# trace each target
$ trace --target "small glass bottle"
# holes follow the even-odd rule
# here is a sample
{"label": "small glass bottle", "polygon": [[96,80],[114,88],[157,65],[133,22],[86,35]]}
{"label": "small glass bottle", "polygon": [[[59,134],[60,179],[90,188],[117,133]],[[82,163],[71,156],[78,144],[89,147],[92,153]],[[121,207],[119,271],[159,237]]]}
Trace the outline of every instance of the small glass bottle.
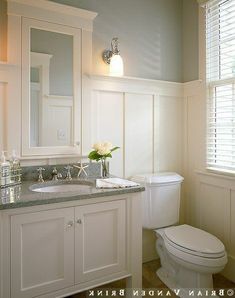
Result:
{"label": "small glass bottle", "polygon": [[1,177],[1,187],[2,187],[6,186],[10,184],[10,163],[7,161],[4,153],[6,152],[2,151],[1,162],[0,167],[1,171],[0,169]]}
{"label": "small glass bottle", "polygon": [[14,183],[20,183],[21,181],[21,172],[20,161],[16,154],[16,151],[14,150],[12,150],[11,166],[12,168],[12,178],[14,179],[12,179]]}

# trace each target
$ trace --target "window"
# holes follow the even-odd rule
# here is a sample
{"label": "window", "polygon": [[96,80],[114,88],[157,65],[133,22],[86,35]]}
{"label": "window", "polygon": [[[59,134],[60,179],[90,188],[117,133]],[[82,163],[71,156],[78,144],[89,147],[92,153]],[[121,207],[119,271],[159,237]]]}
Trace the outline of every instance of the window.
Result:
{"label": "window", "polygon": [[208,95],[208,126],[207,149],[207,168],[223,171],[235,172],[235,0],[209,0],[206,5],[206,59]]}

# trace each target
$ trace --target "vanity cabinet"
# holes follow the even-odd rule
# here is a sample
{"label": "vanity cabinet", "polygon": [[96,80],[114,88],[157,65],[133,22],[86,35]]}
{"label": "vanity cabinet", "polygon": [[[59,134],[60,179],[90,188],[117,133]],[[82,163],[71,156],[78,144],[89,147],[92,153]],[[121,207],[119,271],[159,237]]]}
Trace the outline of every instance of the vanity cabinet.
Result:
{"label": "vanity cabinet", "polygon": [[63,208],[26,213],[17,214],[10,216],[10,231],[11,237],[10,242],[11,284],[11,298],[52,297],[57,297],[52,293],[60,290],[69,289],[75,286],[80,290],[85,283],[96,284],[98,280],[107,280],[114,274],[123,274],[128,271],[127,264],[127,199],[120,199],[110,201],[82,205]]}
{"label": "vanity cabinet", "polygon": [[11,298],[21,298],[34,297],[47,292],[54,291],[72,285],[74,280],[74,230],[73,226],[74,220],[74,212],[73,207],[25,214],[15,215],[11,217]]}
{"label": "vanity cabinet", "polygon": [[88,205],[75,208],[75,219],[76,223],[75,228],[75,283],[78,283],[109,275],[116,272],[120,272],[126,269],[126,214],[125,201],[119,199],[118,201]]}

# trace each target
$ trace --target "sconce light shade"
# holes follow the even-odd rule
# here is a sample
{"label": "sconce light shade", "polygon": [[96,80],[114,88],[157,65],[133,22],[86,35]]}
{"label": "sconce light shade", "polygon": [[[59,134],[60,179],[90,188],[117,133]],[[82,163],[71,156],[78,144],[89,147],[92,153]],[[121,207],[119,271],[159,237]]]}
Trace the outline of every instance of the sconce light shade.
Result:
{"label": "sconce light shade", "polygon": [[114,55],[111,57],[110,64],[110,75],[113,76],[123,76],[124,70],[123,64],[123,60],[121,56],[118,54],[119,55]]}
{"label": "sconce light shade", "polygon": [[111,42],[111,50],[105,50],[103,53],[103,59],[106,64],[110,64],[110,75],[113,76],[123,76],[124,72],[124,69],[122,57],[120,56],[120,52],[118,47],[119,43],[118,42],[118,38],[113,38]]}

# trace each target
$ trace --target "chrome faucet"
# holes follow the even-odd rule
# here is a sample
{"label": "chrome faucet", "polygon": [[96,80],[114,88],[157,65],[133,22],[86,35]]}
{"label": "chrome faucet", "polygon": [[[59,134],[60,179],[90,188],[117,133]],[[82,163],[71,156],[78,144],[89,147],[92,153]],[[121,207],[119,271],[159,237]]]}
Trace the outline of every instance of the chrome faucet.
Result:
{"label": "chrome faucet", "polygon": [[58,179],[62,179],[63,178],[61,173],[58,173],[57,169],[55,168],[57,167],[54,167],[52,173],[52,179],[53,181],[57,181]]}
{"label": "chrome faucet", "polygon": [[72,180],[71,171],[71,170],[73,167],[68,165],[68,166],[65,167],[65,168],[67,171],[65,179],[68,180]]}
{"label": "chrome faucet", "polygon": [[45,169],[41,167],[40,167],[37,169],[38,173],[38,182],[44,182],[43,173],[42,175],[43,171],[45,171]]}

